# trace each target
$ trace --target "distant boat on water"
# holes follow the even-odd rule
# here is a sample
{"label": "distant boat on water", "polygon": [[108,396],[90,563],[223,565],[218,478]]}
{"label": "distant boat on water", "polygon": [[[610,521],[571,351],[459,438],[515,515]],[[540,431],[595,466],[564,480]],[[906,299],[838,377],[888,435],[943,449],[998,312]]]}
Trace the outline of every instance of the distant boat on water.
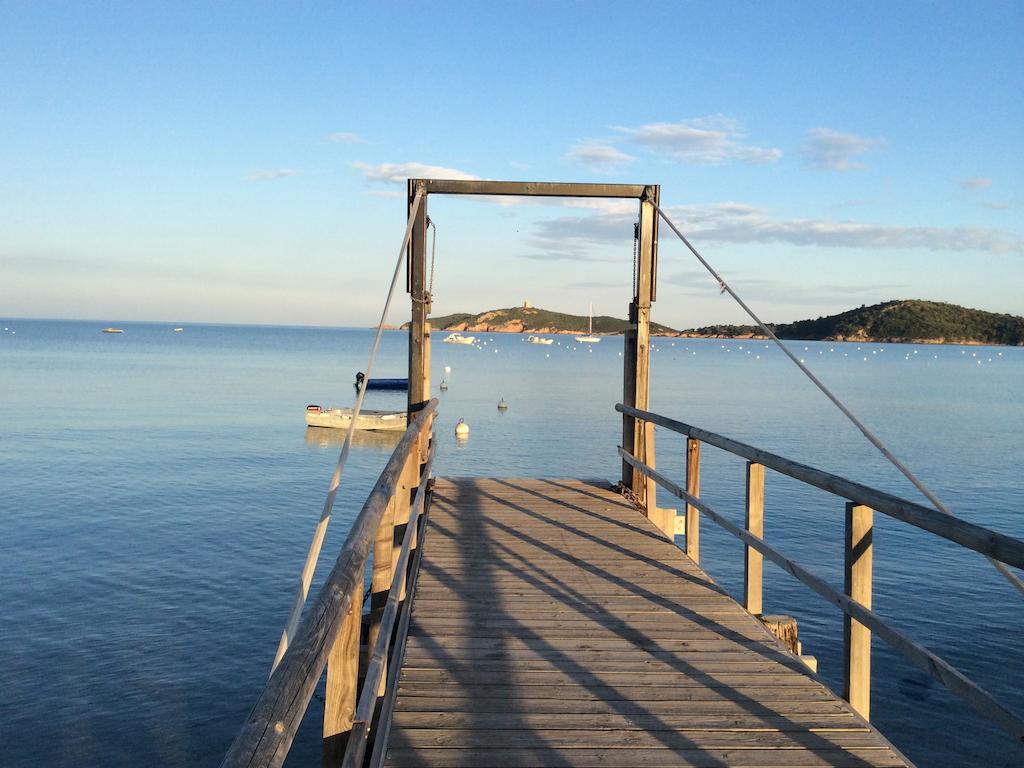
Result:
{"label": "distant boat on water", "polygon": [[532,335],[528,337],[527,341],[532,344],[547,345],[553,344],[554,339],[546,338]]}
{"label": "distant boat on water", "polygon": [[450,334],[444,339],[444,343],[452,344],[473,345],[476,341],[476,337],[472,336],[464,336],[460,333],[456,332]]}
{"label": "distant boat on water", "polygon": [[[407,412],[403,411],[360,410],[355,426],[356,430],[383,431],[405,431],[407,423]],[[307,426],[340,429],[348,429],[352,422],[354,408],[323,408],[318,405],[312,404],[307,406],[305,416]]]}
{"label": "distant boat on water", "polygon": [[184,331],[184,328],[180,327],[177,327],[173,329],[174,334],[175,333],[179,333]]}
{"label": "distant boat on water", "polygon": [[592,331],[593,309],[592,301],[589,306],[588,323],[588,335],[574,337],[576,341],[586,343],[597,343],[601,341],[600,337],[594,336]]}
{"label": "distant boat on water", "polygon": [[357,391],[364,387],[368,390],[408,390],[408,378],[372,378],[367,380],[363,372],[357,372],[354,385]]}
{"label": "distant boat on water", "polygon": [[125,330],[109,327],[102,329],[101,333],[114,334],[123,334]]}

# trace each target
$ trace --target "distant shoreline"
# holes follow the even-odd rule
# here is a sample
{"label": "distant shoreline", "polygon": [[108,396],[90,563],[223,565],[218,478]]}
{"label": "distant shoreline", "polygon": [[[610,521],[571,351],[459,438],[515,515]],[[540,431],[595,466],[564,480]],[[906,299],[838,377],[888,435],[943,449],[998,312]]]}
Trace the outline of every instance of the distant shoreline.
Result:
{"label": "distant shoreline", "polygon": [[[894,344],[948,346],[973,346],[1018,347],[1024,346],[1019,344],[1002,344],[975,340],[967,341],[958,341],[939,339],[869,338],[809,338],[787,337],[781,341],[862,344]],[[694,334],[683,331],[674,333],[652,333],[650,337],[661,339],[735,340],[770,341],[769,337],[765,335],[714,335]],[[492,330],[476,330],[471,333],[494,333],[516,335],[562,336],[571,336],[580,335],[580,331],[516,331],[491,329]],[[621,338],[623,333],[598,333],[593,334],[602,338]],[[386,325],[383,330],[404,332],[409,329],[398,326]],[[432,335],[455,332],[451,329],[432,329]],[[375,330],[374,326],[366,330]]]}
{"label": "distant shoreline", "polygon": [[[1012,346],[1024,346],[1024,317],[989,312],[946,303],[912,299],[891,301],[869,306],[863,306],[834,315],[768,326],[780,339],[838,342],[941,345],[946,344]],[[521,307],[495,309],[480,313],[461,313],[429,318],[434,330],[467,333],[530,333],[538,335],[582,335],[611,336],[623,334],[631,326],[627,320],[608,316],[586,317],[538,308],[525,304]],[[692,338],[764,340],[769,337],[756,325],[722,324],[679,330],[651,322],[650,336],[662,338]]]}

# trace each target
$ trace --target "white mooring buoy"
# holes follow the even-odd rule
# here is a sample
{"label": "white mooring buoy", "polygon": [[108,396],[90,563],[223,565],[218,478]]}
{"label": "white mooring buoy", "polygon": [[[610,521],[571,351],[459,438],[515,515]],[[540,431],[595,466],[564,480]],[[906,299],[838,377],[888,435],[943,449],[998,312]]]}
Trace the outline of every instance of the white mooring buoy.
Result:
{"label": "white mooring buoy", "polygon": [[446,365],[444,368],[444,372],[446,376],[451,374],[451,366]]}
{"label": "white mooring buoy", "polygon": [[465,422],[463,418],[460,418],[457,423],[455,429],[455,434],[457,438],[468,438],[470,430],[469,425]]}

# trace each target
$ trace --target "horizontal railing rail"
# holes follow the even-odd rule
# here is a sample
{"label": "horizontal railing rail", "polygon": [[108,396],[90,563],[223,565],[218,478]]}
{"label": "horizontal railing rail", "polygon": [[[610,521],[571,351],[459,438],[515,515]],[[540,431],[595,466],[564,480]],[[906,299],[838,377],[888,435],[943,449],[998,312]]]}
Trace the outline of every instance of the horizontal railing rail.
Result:
{"label": "horizontal railing rail", "polygon": [[[332,685],[332,672],[328,670],[328,699],[325,706],[325,754],[333,750],[339,757],[347,739],[347,728],[340,729],[338,745],[331,747],[329,719],[351,726],[355,700],[365,571],[387,512],[393,512],[399,502],[408,510],[411,504],[422,505],[428,473],[421,472],[438,400],[432,399],[405,431],[351,528],[330,574],[301,622],[293,640],[263,690],[221,764],[222,768],[282,766],[308,705],[329,661],[339,666],[337,683]],[[399,499],[401,486],[417,488],[417,500]],[[405,524],[392,514],[387,516],[391,525]],[[388,549],[388,566],[393,565]]]}
{"label": "horizontal railing rail", "polygon": [[629,416],[652,423],[746,459],[807,484],[829,492],[915,526],[1009,565],[1024,569],[1024,542],[1012,537],[943,513],[928,507],[757,448],[721,435],[651,412],[617,403],[616,410]]}
{"label": "horizontal railing rail", "polygon": [[[748,611],[761,613],[761,560],[750,556],[751,550],[767,558],[844,612],[844,695],[866,719],[870,701],[870,632],[876,633],[911,662],[959,696],[977,712],[1010,734],[1019,743],[1024,742],[1024,720],[940,657],[895,628],[870,608],[872,531],[870,501],[885,507],[888,514],[967,547],[1014,565],[1015,553],[1024,543],[973,524],[949,536],[931,528],[962,521],[888,494],[696,427],[654,413],[618,404],[615,409],[631,417],[662,426],[687,436],[687,488],[682,487],[620,446],[617,451],[625,463],[686,503],[687,553],[697,561],[700,554],[689,538],[696,537],[698,513],[702,513],[746,545],[745,593]],[[848,499],[846,521],[846,583],[845,594],[763,541],[763,466]],[[699,442],[704,442],[747,459],[747,528],[736,524],[699,498]],[[957,540],[968,529],[968,540],[976,546]],[[992,549],[982,549],[982,542],[992,543]],[[907,507],[918,508],[904,516]]]}

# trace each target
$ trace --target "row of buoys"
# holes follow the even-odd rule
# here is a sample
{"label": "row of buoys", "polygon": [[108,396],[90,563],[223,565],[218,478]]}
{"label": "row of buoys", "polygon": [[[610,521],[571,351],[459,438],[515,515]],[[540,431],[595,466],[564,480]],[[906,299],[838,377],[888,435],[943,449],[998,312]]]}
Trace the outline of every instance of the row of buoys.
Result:
{"label": "row of buoys", "polygon": [[[470,427],[461,416],[455,427],[455,436],[459,439],[467,439],[470,433]],[[504,412],[508,410],[509,404],[502,398],[500,398],[497,406],[498,412]]]}
{"label": "row of buoys", "polygon": [[[470,427],[461,416],[455,426],[455,434],[457,438],[464,439],[468,438],[470,431]],[[508,402],[502,397],[497,404],[497,408],[499,412],[504,412],[508,410],[509,406]],[[447,379],[443,378],[439,386],[440,391],[447,391],[448,388]],[[445,366],[444,371],[446,378],[451,372],[451,366]]]}

